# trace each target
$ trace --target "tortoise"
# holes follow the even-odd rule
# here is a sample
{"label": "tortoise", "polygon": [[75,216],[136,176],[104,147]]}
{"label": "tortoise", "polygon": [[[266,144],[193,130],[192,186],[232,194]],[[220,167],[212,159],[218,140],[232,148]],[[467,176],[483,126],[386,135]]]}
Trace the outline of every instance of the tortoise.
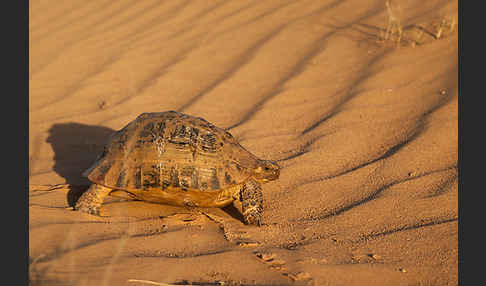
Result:
{"label": "tortoise", "polygon": [[189,207],[224,207],[240,199],[242,212],[245,223],[260,226],[263,208],[262,184],[279,178],[280,168],[275,161],[260,159],[242,147],[230,133],[214,125],[202,118],[188,115],[174,111],[143,113],[123,128],[110,136],[101,153],[91,167],[82,174],[93,183],[81,196],[73,209],[100,216],[100,208],[107,195],[122,191],[136,199],[150,202]]}

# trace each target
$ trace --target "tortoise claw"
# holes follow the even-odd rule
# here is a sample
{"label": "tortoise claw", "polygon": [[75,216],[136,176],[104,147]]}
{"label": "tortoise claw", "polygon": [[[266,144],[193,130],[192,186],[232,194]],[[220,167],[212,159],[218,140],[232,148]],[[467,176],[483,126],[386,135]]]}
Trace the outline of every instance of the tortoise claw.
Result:
{"label": "tortoise claw", "polygon": [[244,213],[244,219],[246,224],[249,225],[253,225],[260,226],[262,225],[261,212],[260,212],[256,209],[251,209]]}
{"label": "tortoise claw", "polygon": [[100,216],[100,208],[95,206],[92,206],[81,203],[77,203],[74,208],[74,210],[86,213],[93,215]]}
{"label": "tortoise claw", "polygon": [[100,209],[104,199],[112,190],[108,188],[95,184],[93,184],[88,190],[84,192],[78,200],[75,206],[74,205],[74,210],[80,211],[86,213],[98,216],[101,216]]}

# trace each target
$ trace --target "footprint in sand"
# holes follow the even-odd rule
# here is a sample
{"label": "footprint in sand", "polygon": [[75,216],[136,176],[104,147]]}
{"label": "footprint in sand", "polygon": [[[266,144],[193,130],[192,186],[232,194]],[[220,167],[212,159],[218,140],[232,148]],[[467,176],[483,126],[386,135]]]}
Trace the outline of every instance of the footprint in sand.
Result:
{"label": "footprint in sand", "polygon": [[313,285],[314,281],[310,274],[307,272],[290,272],[288,268],[284,266],[287,263],[283,260],[278,258],[278,257],[275,253],[267,252],[255,252],[257,259],[263,263],[267,264],[271,269],[282,272],[281,274],[289,278],[294,281],[307,281],[308,285]]}

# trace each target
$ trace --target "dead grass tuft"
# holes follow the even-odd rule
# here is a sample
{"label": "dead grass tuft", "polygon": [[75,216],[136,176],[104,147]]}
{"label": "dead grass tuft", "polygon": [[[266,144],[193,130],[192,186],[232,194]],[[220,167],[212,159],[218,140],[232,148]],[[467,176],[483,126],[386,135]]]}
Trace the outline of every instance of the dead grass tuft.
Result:
{"label": "dead grass tuft", "polygon": [[446,37],[453,33],[456,29],[457,23],[457,17],[445,16],[438,19],[426,23],[414,24],[403,26],[400,19],[400,7],[392,2],[391,0],[387,0],[385,3],[388,19],[386,28],[380,30],[379,42],[382,44],[391,43],[400,46],[416,46],[428,43],[434,40],[438,40]]}

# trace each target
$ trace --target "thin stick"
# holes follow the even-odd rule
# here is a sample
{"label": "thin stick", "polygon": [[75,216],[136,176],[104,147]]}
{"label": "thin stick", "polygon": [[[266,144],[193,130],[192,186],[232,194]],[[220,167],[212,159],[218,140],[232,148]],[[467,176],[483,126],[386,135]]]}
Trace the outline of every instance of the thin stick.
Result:
{"label": "thin stick", "polygon": [[[178,286],[174,284],[168,284],[164,283],[156,282],[145,280],[132,279],[128,279],[127,282],[136,282],[148,284],[152,285],[167,286]],[[189,284],[185,284],[183,285],[179,285],[182,286],[190,286]]]}

